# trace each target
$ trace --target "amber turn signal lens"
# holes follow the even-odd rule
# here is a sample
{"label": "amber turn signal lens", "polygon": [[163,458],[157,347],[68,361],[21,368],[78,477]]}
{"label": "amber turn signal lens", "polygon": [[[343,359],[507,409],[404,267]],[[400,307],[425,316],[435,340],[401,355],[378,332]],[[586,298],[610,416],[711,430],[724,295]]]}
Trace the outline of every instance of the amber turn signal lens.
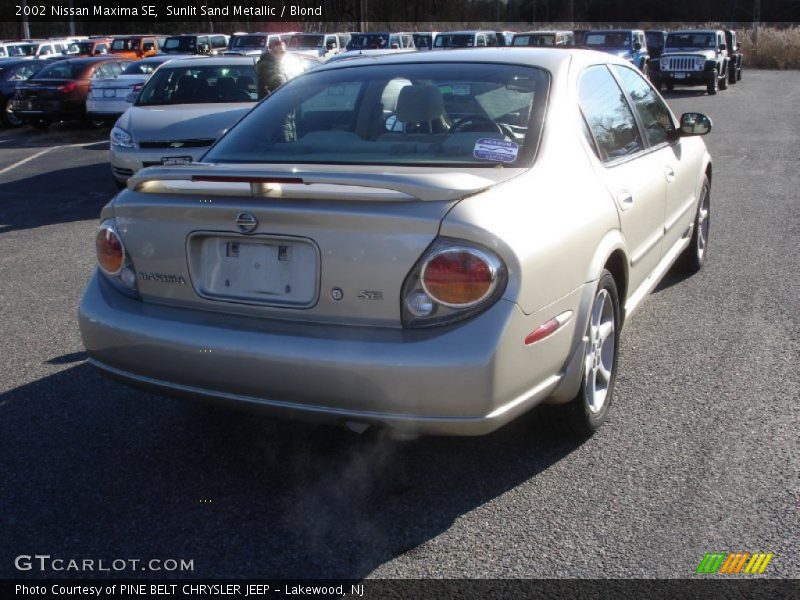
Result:
{"label": "amber turn signal lens", "polygon": [[478,302],[486,297],[492,290],[495,280],[495,271],[486,259],[476,252],[462,249],[454,249],[445,251],[433,257],[424,267],[421,278],[424,289],[434,300],[442,304],[452,306],[467,306]]}
{"label": "amber turn signal lens", "polygon": [[121,241],[117,234],[112,229],[104,227],[98,231],[96,238],[96,251],[100,268],[106,273],[110,275],[115,275],[119,273],[124,265],[125,255],[124,249]]}

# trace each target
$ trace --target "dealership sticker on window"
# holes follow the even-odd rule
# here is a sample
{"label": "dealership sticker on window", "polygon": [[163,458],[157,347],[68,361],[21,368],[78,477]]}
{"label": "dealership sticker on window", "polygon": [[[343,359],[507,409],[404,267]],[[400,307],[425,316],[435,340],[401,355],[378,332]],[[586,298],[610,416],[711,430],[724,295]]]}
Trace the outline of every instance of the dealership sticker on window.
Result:
{"label": "dealership sticker on window", "polygon": [[514,162],[517,158],[519,147],[516,143],[510,141],[487,138],[480,138],[475,143],[473,154],[475,158],[482,160],[497,161],[507,163]]}

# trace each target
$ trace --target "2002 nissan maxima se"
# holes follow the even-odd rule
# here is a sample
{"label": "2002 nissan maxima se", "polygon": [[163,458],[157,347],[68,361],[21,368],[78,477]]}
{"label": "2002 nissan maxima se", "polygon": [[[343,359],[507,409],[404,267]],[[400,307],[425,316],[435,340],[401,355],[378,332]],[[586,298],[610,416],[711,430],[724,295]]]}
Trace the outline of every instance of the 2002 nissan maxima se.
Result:
{"label": "2002 nissan maxima se", "polygon": [[625,60],[588,50],[479,49],[475,50],[365,58],[331,64],[294,79],[256,107],[215,144],[196,165],[142,169],[103,210],[96,240],[99,268],[88,285],[79,311],[82,335],[92,363],[112,377],[167,393],[262,407],[291,418],[334,420],[356,428],[375,423],[403,432],[483,435],[542,402],[553,403],[576,433],[590,434],[606,420],[615,382],[620,331],[624,321],[676,260],[693,272],[703,265],[708,240],[711,160],[700,136],[712,128],[707,116],[689,112],[678,121],[648,81]]}

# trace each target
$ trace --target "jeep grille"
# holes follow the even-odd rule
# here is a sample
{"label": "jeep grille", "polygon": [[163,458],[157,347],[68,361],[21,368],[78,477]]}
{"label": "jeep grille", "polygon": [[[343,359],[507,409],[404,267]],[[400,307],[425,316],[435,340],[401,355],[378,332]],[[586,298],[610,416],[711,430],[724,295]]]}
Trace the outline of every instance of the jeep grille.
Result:
{"label": "jeep grille", "polygon": [[704,60],[699,69],[695,67],[695,57],[668,57],[668,71],[703,71]]}

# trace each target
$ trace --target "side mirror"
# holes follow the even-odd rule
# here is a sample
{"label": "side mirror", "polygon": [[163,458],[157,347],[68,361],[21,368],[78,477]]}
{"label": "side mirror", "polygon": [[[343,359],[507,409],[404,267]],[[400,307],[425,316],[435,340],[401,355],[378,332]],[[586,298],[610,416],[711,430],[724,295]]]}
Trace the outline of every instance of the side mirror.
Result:
{"label": "side mirror", "polygon": [[680,123],[680,136],[696,136],[708,134],[712,128],[712,123],[709,117],[700,113],[685,113],[681,116]]}

